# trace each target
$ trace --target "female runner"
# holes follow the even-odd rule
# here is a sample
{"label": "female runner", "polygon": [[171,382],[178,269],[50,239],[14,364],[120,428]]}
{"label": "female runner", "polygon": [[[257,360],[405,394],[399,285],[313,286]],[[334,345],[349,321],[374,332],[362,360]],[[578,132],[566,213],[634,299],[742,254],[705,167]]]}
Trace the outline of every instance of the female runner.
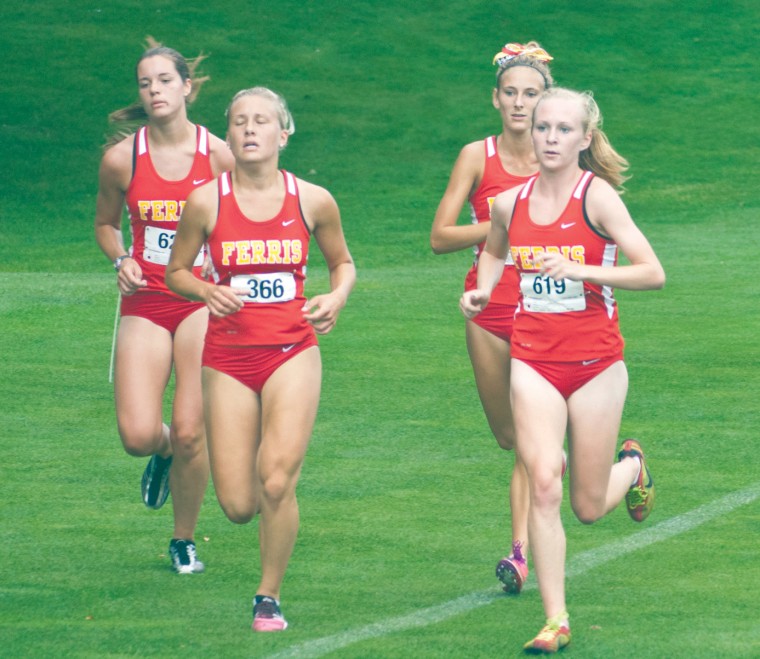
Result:
{"label": "female runner", "polygon": [[[201,403],[200,368],[201,354],[208,313],[203,305],[176,296],[164,285],[164,272],[187,195],[195,188],[231,167],[234,160],[224,142],[188,119],[187,108],[206,79],[193,76],[201,58],[188,62],[175,50],[161,46],[149,39],[150,48],[138,59],[136,73],[140,102],[111,114],[113,122],[140,120],[145,125],[107,147],[101,161],[94,230],[99,247],[114,265],[121,298],[115,361],[115,403],[119,433],[125,452],[135,456],[151,456],[143,474],[141,486],[143,502],[149,509],[161,508],[171,491],[175,525],[168,552],[174,569],[181,574],[201,573],[205,566],[197,558],[194,533],[207,484],[209,470]],[[175,389],[170,423],[163,422],[163,398],[173,369],[175,374]],[[126,250],[121,231],[122,211],[126,202],[133,244]],[[196,253],[194,275],[198,276],[203,255]]]}
{"label": "female runner", "polygon": [[[167,285],[178,294],[205,303],[211,313],[203,357],[203,391],[213,481],[220,504],[230,520],[241,525],[260,513],[259,532],[261,576],[253,603],[253,631],[283,631],[288,625],[280,608],[280,589],[295,542],[299,523],[296,487],[317,413],[321,384],[321,358],[315,335],[332,330],[355,282],[355,268],[345,241],[337,204],[327,191],[279,168],[279,154],[295,129],[284,99],[267,88],[256,87],[236,93],[227,111],[228,141],[235,159],[234,169],[194,192],[188,200],[166,275]],[[311,235],[324,255],[330,275],[330,292],[305,299],[304,284]],[[192,275],[193,259],[204,243],[209,247],[214,283],[199,280]]]}
{"label": "female runner", "polygon": [[[566,543],[560,514],[561,494],[562,445],[567,432],[570,450],[570,498],[574,513],[581,522],[591,524],[625,500],[634,521],[643,521],[654,507],[654,484],[638,440],[625,440],[613,465],[613,460],[628,384],[613,288],[641,290],[662,288],[666,274],[648,241],[634,223],[618,193],[627,163],[612,147],[600,127],[600,112],[591,94],[555,88],[543,95],[534,112],[532,135],[541,173],[520,188],[501,193],[493,205],[491,226],[478,271],[478,288],[464,293],[459,306],[469,319],[481,312],[500,277],[508,247],[520,275],[520,300],[513,329],[511,396],[517,436],[517,446],[527,470],[530,495],[528,527],[537,578],[547,620],[540,633],[523,647],[528,653],[554,653],[571,642],[564,590]],[[617,265],[618,249],[626,256],[630,265]]]}
{"label": "female runner", "polygon": [[[438,254],[473,248],[475,259],[465,279],[465,291],[476,288],[478,259],[483,249],[490,225],[491,206],[496,196],[505,190],[524,184],[539,169],[530,134],[533,110],[540,97],[554,83],[547,63],[553,59],[536,41],[525,44],[508,43],[492,60],[498,67],[492,98],[493,107],[500,113],[502,127],[500,134],[468,144],[461,151],[455,164],[446,190],[437,210],[431,233],[431,247]],[[509,398],[510,374],[510,339],[518,295],[518,276],[509,256],[502,275],[482,313],[465,322],[466,341],[480,399],[493,435],[502,449],[511,450],[515,446],[514,426]],[[519,594],[528,575],[528,544],[527,521],[529,501],[525,469],[516,451],[510,489],[512,551],[497,564],[496,574],[507,593]],[[467,225],[457,225],[463,205],[469,201],[473,223]]]}

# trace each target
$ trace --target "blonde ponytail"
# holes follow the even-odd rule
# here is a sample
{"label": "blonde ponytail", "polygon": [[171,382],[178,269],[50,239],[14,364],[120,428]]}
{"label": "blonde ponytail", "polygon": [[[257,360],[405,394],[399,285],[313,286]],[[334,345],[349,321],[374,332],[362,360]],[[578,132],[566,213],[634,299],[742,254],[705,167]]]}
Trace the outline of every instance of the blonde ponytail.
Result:
{"label": "blonde ponytail", "polygon": [[591,91],[580,92],[560,87],[553,87],[545,92],[537,106],[543,102],[553,97],[563,98],[575,101],[580,105],[583,111],[583,121],[582,125],[584,133],[591,132],[591,142],[588,148],[579,154],[579,165],[582,169],[591,171],[599,177],[605,180],[622,193],[622,184],[631,177],[624,175],[629,166],[628,161],[614,149],[606,135],[601,128],[602,124],[602,115]]}
{"label": "blonde ponytail", "polygon": [[579,154],[579,164],[582,169],[590,170],[599,177],[605,180],[622,193],[623,191],[622,184],[631,177],[624,174],[629,166],[629,162],[613,148],[606,135],[599,127],[592,128],[592,138],[589,147]]}

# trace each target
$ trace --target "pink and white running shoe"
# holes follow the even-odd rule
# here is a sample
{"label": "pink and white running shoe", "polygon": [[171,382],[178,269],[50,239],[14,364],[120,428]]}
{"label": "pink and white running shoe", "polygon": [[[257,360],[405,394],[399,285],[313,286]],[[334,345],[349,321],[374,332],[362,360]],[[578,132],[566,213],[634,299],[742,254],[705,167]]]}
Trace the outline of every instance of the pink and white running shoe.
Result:
{"label": "pink and white running shoe", "polygon": [[522,554],[522,543],[516,540],[513,544],[513,550],[511,555],[502,559],[497,565],[496,570],[496,575],[503,585],[503,589],[506,593],[516,595],[520,593],[529,573],[527,562],[525,558]]}
{"label": "pink and white running shoe", "polygon": [[279,604],[276,599],[268,596],[256,595],[253,601],[253,617],[252,630],[258,632],[269,632],[282,631],[286,629],[288,625],[280,609]]}

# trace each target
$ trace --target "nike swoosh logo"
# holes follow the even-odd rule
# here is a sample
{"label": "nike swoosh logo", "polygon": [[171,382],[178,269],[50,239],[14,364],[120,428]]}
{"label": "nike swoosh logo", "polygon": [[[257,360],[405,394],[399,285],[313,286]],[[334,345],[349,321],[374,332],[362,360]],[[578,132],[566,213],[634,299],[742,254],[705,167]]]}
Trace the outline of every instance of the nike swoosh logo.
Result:
{"label": "nike swoosh logo", "polygon": [[600,358],[596,358],[598,359],[586,360],[582,361],[582,365],[584,366],[588,366],[595,363],[600,361]]}
{"label": "nike swoosh logo", "polygon": [[206,181],[205,177],[204,179],[195,180],[194,178],[193,183],[193,185],[199,185],[205,182]]}
{"label": "nike swoosh logo", "polygon": [[561,229],[566,229],[571,227],[575,225],[577,223],[573,222],[571,223],[562,223],[560,226]]}
{"label": "nike swoosh logo", "polygon": [[285,353],[289,352],[292,348],[294,348],[296,344],[292,344],[292,345],[282,347],[282,352]]}
{"label": "nike swoosh logo", "polygon": [[282,226],[288,226],[294,222],[296,221],[293,219],[290,220],[284,221],[282,222]]}

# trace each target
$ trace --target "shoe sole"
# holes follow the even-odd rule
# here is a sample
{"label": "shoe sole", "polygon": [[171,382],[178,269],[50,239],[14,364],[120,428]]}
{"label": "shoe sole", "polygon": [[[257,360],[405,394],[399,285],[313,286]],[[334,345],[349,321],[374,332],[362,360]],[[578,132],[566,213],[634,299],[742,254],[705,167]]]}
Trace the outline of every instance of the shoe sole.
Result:
{"label": "shoe sole", "polygon": [[520,594],[525,580],[520,573],[516,569],[512,563],[505,560],[499,563],[496,572],[496,576],[503,585],[504,592],[511,595],[516,595]]}
{"label": "shoe sole", "polygon": [[152,478],[154,469],[152,467],[157,456],[152,456],[143,474],[141,481],[141,489],[142,499],[145,506],[150,509],[157,510],[161,508],[166,502],[170,493],[169,484],[169,474],[171,466],[171,462],[167,466],[165,471],[160,478],[158,490],[154,501],[150,496],[150,489],[154,479]]}
{"label": "shoe sole", "polygon": [[205,566],[198,569],[197,567],[189,566],[174,566],[174,571],[178,574],[202,574],[205,570]]}
{"label": "shoe sole", "polygon": [[629,493],[626,494],[626,505],[629,515],[634,521],[639,522],[645,521],[654,508],[654,504],[655,488],[653,480],[646,464],[646,459],[642,448],[638,440],[633,439],[629,439],[624,442],[623,447],[629,444],[629,449],[622,448],[617,458],[626,457],[631,457],[635,454],[639,457],[643,474],[650,484],[649,491],[650,493],[649,498],[650,502],[648,507],[632,507],[629,503]]}
{"label": "shoe sole", "polygon": [[557,648],[544,648],[540,647],[524,648],[524,654],[536,655],[553,654],[558,652],[569,645],[570,641],[569,640],[563,644],[558,643]]}
{"label": "shoe sole", "polygon": [[655,488],[653,483],[649,489],[649,493],[650,502],[648,507],[631,508],[626,499],[626,503],[629,514],[632,519],[637,522],[642,522],[646,520],[653,510],[654,504]]}
{"label": "shoe sole", "polygon": [[266,621],[266,622],[254,620],[252,624],[252,630],[255,632],[274,632],[283,631],[288,628],[288,623],[284,620],[276,622],[274,625],[272,621]]}
{"label": "shoe sole", "polygon": [[[561,634],[557,636],[556,643],[550,646],[545,644],[542,645],[540,641],[538,645],[523,647],[524,654],[531,654],[535,655],[542,654],[553,654],[558,652],[569,645],[572,637],[568,634]],[[532,642],[533,643],[537,642],[535,638]]]}

